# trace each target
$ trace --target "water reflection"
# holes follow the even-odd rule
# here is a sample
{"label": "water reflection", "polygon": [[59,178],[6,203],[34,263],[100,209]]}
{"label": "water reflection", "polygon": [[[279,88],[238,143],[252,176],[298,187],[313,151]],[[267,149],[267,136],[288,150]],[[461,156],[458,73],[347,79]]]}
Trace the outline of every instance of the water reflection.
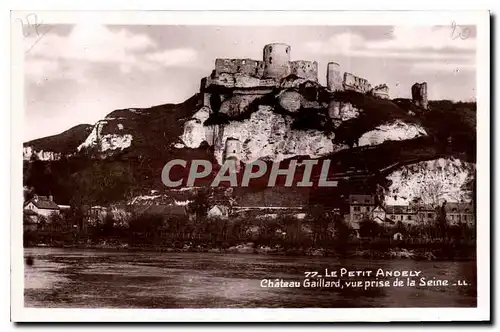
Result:
{"label": "water reflection", "polygon": [[[34,264],[30,266],[25,264],[25,305],[30,307],[175,308],[260,307],[264,308],[285,307],[451,307],[476,306],[475,262],[443,262],[400,260],[337,259],[324,257],[288,257],[278,256],[196,253],[114,252],[42,248],[25,249],[25,256],[33,256]],[[421,270],[425,277],[447,278],[451,280],[466,280],[472,285],[465,287],[389,287],[365,289],[361,288],[340,289],[334,288],[262,288],[259,281],[266,278],[303,281],[305,271],[334,270],[342,267],[353,269]]]}

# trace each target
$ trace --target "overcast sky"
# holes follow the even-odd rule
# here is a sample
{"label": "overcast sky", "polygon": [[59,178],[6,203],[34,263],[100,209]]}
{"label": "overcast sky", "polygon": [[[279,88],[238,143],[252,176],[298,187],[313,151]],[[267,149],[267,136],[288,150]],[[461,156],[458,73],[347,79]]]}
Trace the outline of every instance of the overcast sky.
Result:
{"label": "overcast sky", "polygon": [[39,40],[34,32],[25,37],[25,65],[26,119],[24,139],[28,140],[58,133],[80,123],[94,123],[116,108],[147,107],[160,104],[183,101],[198,91],[201,78],[210,74],[216,57],[261,59],[263,45],[273,42],[283,42],[291,45],[291,60],[318,60],[320,83],[325,84],[326,66],[328,61],[339,62],[342,70],[368,79],[372,85],[387,83],[390,89],[391,98],[410,97],[410,87],[414,82],[428,81],[429,99],[475,100],[476,73],[475,54],[476,50],[475,29],[471,26],[462,39],[449,27],[401,27],[397,26],[357,27],[330,26],[326,27],[289,26],[271,27],[163,26],[109,26],[87,23],[79,25],[55,25]]}

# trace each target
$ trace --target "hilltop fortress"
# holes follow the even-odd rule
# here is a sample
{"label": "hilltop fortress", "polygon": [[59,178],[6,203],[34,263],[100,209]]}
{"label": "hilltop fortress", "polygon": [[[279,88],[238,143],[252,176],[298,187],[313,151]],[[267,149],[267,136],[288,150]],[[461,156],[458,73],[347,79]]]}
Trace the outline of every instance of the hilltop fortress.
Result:
{"label": "hilltop fortress", "polygon": [[[202,105],[205,109],[204,114],[188,123],[184,141],[192,141],[194,127],[214,113],[230,117],[236,117],[246,112],[254,101],[267,95],[274,93],[281,108],[290,113],[294,113],[308,109],[326,110],[328,118],[339,123],[347,118],[346,114],[357,112],[351,104],[344,102],[339,102],[332,99],[319,101],[318,96],[318,62],[303,60],[291,60],[291,47],[283,43],[273,43],[264,46],[262,60],[246,59],[229,59],[217,58],[210,76],[203,78],[200,85],[200,92],[202,96]],[[328,62],[326,74],[326,91],[333,93],[339,91],[350,90],[380,98],[389,99],[389,89],[387,85],[383,84],[373,87],[368,80],[354,75],[348,72],[342,72],[339,64],[335,62]],[[209,145],[216,147],[219,155],[223,155],[222,160],[232,159],[240,160],[239,156],[244,144],[237,139],[229,135],[225,125],[210,125],[204,127],[203,139],[207,141]],[[197,146],[202,138],[196,138],[190,145]],[[309,96],[306,91],[309,87],[311,92],[317,96]]]}
{"label": "hilltop fortress", "polygon": [[[361,111],[340,92],[352,91],[378,99],[389,99],[389,88],[386,84],[372,85],[367,79],[342,71],[340,64],[332,61],[328,62],[326,69],[326,86],[322,86],[318,81],[318,62],[305,60],[291,60],[291,46],[281,43],[273,43],[264,46],[262,60],[217,58],[210,75],[201,79],[200,90],[199,109],[193,117],[185,123],[182,141],[189,147],[197,147],[204,141],[214,148],[214,154],[219,163],[229,160],[235,160],[237,168],[240,160],[255,160],[261,153],[256,151],[265,150],[262,154],[279,155],[281,159],[298,153],[317,156],[342,148],[342,144],[333,140],[333,134],[319,131],[293,131],[291,126],[311,116],[312,120],[336,128],[346,121],[357,116]],[[415,105],[423,109],[427,109],[427,86],[425,82],[412,86],[412,98]],[[273,107],[276,112],[271,112],[265,107]],[[313,135],[314,139],[307,139],[308,135]]]}
{"label": "hilltop fortress", "polygon": [[[300,60],[291,61],[291,46],[281,43],[273,43],[263,46],[263,60],[243,59],[215,59],[215,68],[210,76],[202,79],[201,84],[201,91],[204,96],[204,105],[214,109],[225,101],[224,96],[213,96],[212,92],[230,88],[233,95],[263,95],[269,93],[275,88],[289,88],[292,80],[318,82],[318,63],[314,61]],[[389,88],[385,83],[374,87],[365,79],[347,72],[342,73],[339,63],[329,62],[327,66],[327,89],[332,92],[346,90],[352,90],[362,93],[370,93],[381,98],[389,98]]]}

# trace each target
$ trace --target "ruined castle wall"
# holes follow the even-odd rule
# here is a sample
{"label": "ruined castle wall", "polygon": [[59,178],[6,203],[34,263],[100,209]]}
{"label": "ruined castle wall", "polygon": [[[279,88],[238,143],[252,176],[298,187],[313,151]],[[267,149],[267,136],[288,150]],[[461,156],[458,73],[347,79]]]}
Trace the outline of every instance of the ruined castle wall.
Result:
{"label": "ruined castle wall", "polygon": [[331,100],[328,105],[328,116],[332,119],[336,119],[340,118],[340,102],[333,100]]}
{"label": "ruined castle wall", "polygon": [[370,91],[371,90],[371,86],[368,80],[361,78],[350,73],[346,72],[344,75],[343,85],[345,90],[351,90],[356,91],[362,93],[366,93]]}
{"label": "ruined castle wall", "polygon": [[424,109],[428,109],[428,103],[427,88],[427,84],[428,83],[425,82],[421,83],[416,83],[412,86],[411,90],[412,94],[412,100],[415,104],[416,105],[421,107]]}
{"label": "ruined castle wall", "polygon": [[275,88],[278,84],[275,79],[262,79],[254,77],[249,75],[243,74],[238,74],[222,73],[219,75],[215,75],[212,77],[208,77],[206,83],[206,88],[212,86],[216,86],[228,88],[238,88],[242,89],[244,88],[248,89],[255,88]]}
{"label": "ruined castle wall", "polygon": [[315,61],[310,61],[299,60],[295,61],[290,61],[290,74],[295,75],[298,77],[303,78],[308,80],[317,81],[318,79],[318,63]]}
{"label": "ruined castle wall", "polygon": [[241,160],[240,156],[241,152],[241,144],[239,140],[234,138],[228,138],[225,143],[225,146],[223,158],[225,163],[229,162],[230,172],[240,172],[240,165],[239,160]]}
{"label": "ruined castle wall", "polygon": [[223,73],[232,74],[238,74],[236,73],[257,77],[261,77],[264,71],[264,62],[250,59],[219,59],[221,58],[215,60],[215,76],[219,76]]}
{"label": "ruined castle wall", "polygon": [[375,96],[384,99],[389,99],[389,87],[385,84],[380,84],[382,85],[378,85],[373,88],[372,93]]}
{"label": "ruined castle wall", "polygon": [[206,92],[204,92],[203,95],[203,106],[210,107],[211,105],[211,101],[210,103],[211,98],[211,94]]}
{"label": "ruined castle wall", "polygon": [[215,146],[216,143],[219,136],[220,125],[212,125],[210,126],[204,126],[205,130],[205,139],[210,146]]}
{"label": "ruined castle wall", "polygon": [[339,64],[334,62],[329,62],[327,66],[327,89],[331,91],[339,91],[343,90],[343,80]]}
{"label": "ruined castle wall", "polygon": [[279,43],[272,44],[265,45],[263,52],[264,70],[264,78],[282,78],[288,76],[290,73],[290,56],[291,50],[290,46],[285,44]]}
{"label": "ruined castle wall", "polygon": [[238,139],[229,137],[231,138],[227,138],[226,143],[225,141],[224,157],[223,155],[224,159],[225,160],[233,158],[237,160],[240,160],[241,147],[241,143]]}
{"label": "ruined castle wall", "polygon": [[230,88],[234,87],[235,83],[235,81],[234,74],[222,72],[219,74],[217,74],[213,77],[208,77],[207,80],[207,87],[213,85],[215,85],[223,87]]}

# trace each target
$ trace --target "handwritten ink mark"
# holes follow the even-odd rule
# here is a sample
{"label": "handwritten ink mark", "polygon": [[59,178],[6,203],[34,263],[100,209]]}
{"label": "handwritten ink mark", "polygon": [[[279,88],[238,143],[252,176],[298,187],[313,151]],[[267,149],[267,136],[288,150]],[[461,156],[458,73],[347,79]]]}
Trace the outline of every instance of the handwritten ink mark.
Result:
{"label": "handwritten ink mark", "polygon": [[32,31],[33,29],[37,37],[37,38],[33,44],[25,51],[25,55],[29,53],[33,48],[53,27],[49,25],[45,31],[40,31],[40,29],[43,25],[43,21],[38,21],[38,17],[34,12],[25,16],[24,19],[19,18],[17,19],[21,24],[22,31],[24,37],[28,37],[32,35]]}
{"label": "handwritten ink mark", "polygon": [[452,40],[459,38],[463,40],[467,39],[470,35],[471,33],[471,29],[466,27],[458,26],[455,21],[452,21],[451,26],[452,30],[451,37]]}

